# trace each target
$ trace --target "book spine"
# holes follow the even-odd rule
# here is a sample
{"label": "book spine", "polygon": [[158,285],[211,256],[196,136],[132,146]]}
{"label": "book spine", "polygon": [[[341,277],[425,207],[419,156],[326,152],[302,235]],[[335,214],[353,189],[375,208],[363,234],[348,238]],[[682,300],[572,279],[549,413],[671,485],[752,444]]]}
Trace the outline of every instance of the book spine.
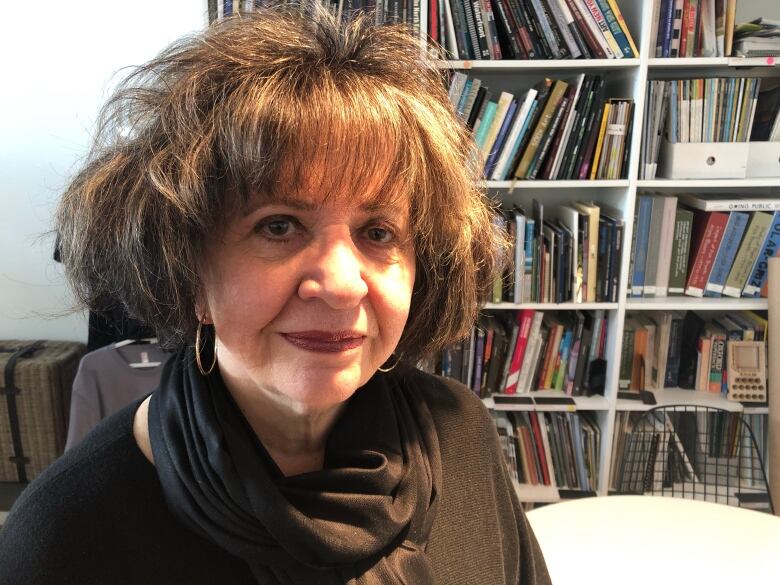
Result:
{"label": "book spine", "polygon": [[703,297],[704,289],[728,220],[727,214],[719,213],[712,213],[707,219],[707,225],[704,233],[695,235],[701,240],[694,242],[695,251],[692,257],[692,263],[686,286],[686,295],[699,297]]}
{"label": "book spine", "polygon": [[596,0],[583,0],[593,19],[612,53],[611,58],[623,58],[624,54],[611,31],[608,23]]}
{"label": "book spine", "polygon": [[591,53],[597,58],[607,58],[607,55],[591,29],[588,25],[583,14],[575,0],[565,0],[566,4],[570,11],[576,23],[576,28],[581,34]]}
{"label": "book spine", "polygon": [[519,29],[510,10],[505,0],[495,0],[493,5],[495,13],[496,25],[503,33],[509,44],[511,50],[511,54],[506,56],[512,59],[526,59],[528,56],[522,44],[519,34]]}
{"label": "book spine", "polygon": [[551,0],[557,3],[559,8],[564,18],[565,24],[577,47],[581,56],[586,59],[592,58],[593,56],[581,32],[577,26],[574,15],[572,13],[565,0]]}
{"label": "book spine", "polygon": [[762,288],[767,281],[768,273],[768,262],[770,258],[777,256],[780,248],[780,212],[775,212],[773,218],[773,222],[761,248],[761,252],[757,258],[752,268],[751,275],[748,280],[743,291],[742,296],[749,297],[756,297],[760,296]]}
{"label": "book spine", "polygon": [[483,23],[485,24],[488,43],[492,59],[498,60],[502,59],[502,54],[498,36],[497,28],[495,20],[494,5],[493,0],[481,0],[483,15]]}
{"label": "book spine", "polygon": [[631,54],[630,57],[639,57],[639,52],[631,34],[630,30],[616,1],[617,0],[606,0],[622,30],[622,32],[625,36],[631,50]]}
{"label": "book spine", "polygon": [[631,373],[633,360],[634,342],[634,329],[625,329],[623,335],[619,376],[618,385],[619,389],[624,390],[630,389],[631,383]]}
{"label": "book spine", "polygon": [[647,244],[647,254],[643,292],[643,296],[648,297],[656,297],[657,277],[659,255],[661,244],[661,234],[663,221],[665,202],[665,198],[656,198],[653,202],[653,206],[649,230],[649,238]]}
{"label": "book spine", "polygon": [[693,220],[693,213],[684,209],[678,209],[676,213],[669,281],[668,296],[680,296],[684,294],[690,248],[691,235],[691,231]]}
{"label": "book spine", "polygon": [[761,246],[773,222],[773,215],[762,212],[756,212],[751,220],[723,290],[724,295],[736,298],[740,297],[754,262],[761,250]]}
{"label": "book spine", "polygon": [[478,29],[473,9],[472,0],[457,0],[463,9],[467,30],[467,34],[469,41],[470,51],[474,59],[489,59],[489,51],[486,57],[483,55],[480,40],[480,33],[484,36],[484,31]]}
{"label": "book spine", "polygon": [[706,285],[704,295],[708,297],[720,297],[727,278],[738,251],[740,243],[749,219],[748,213],[732,212],[731,214],[712,269]]}
{"label": "book spine", "polygon": [[520,369],[522,365],[528,342],[529,334],[535,311],[528,309],[523,309],[518,316],[519,330],[516,347],[514,352],[505,390],[506,393],[516,393]]}
{"label": "book spine", "polygon": [[554,117],[545,134],[534,158],[531,163],[527,176],[531,180],[536,179],[540,169],[546,158],[552,143],[557,133],[560,123],[568,105],[568,98],[564,97],[555,111]]}
{"label": "book spine", "polygon": [[507,4],[513,14],[518,29],[518,33],[529,59],[544,58],[536,41],[536,32],[533,24],[530,20],[524,4],[519,0],[507,0]]}
{"label": "book spine", "polygon": [[541,0],[529,0],[531,6],[533,10],[536,20],[540,27],[543,38],[549,48],[552,58],[557,59],[563,58],[564,54],[557,41],[556,36],[553,31],[553,25],[549,19]]}
{"label": "book spine", "polygon": [[507,110],[506,114],[498,132],[496,139],[488,157],[484,171],[484,176],[488,178],[491,176],[505,145],[504,145],[508,130],[514,120],[518,105],[516,101],[512,100]]}
{"label": "book spine", "polygon": [[608,26],[618,46],[624,57],[631,58],[634,56],[631,46],[616,17],[611,8],[606,0],[596,0],[598,7],[601,11]]}
{"label": "book spine", "polygon": [[567,48],[570,58],[574,59],[579,58],[582,54],[573,36],[570,31],[565,17],[557,0],[545,0],[548,8],[548,12],[554,20],[561,38]]}
{"label": "book spine", "polygon": [[487,34],[488,30],[487,25],[483,18],[484,14],[481,0],[471,0],[469,4],[474,21],[474,27],[479,47],[481,59],[488,60],[493,58],[490,47],[489,40]]}
{"label": "book spine", "polygon": [[671,42],[673,34],[674,8],[675,0],[663,0],[661,7],[661,21],[659,34],[662,35],[662,42],[661,57],[667,58],[671,56]]}
{"label": "book spine", "polygon": [[447,1],[451,11],[459,58],[469,60],[474,59],[475,55],[472,48],[463,0],[444,0]]}
{"label": "book spine", "polygon": [[667,357],[666,369],[663,382],[663,387],[674,387],[678,386],[678,380],[682,343],[682,319],[677,318],[673,318],[670,325],[669,342]]}

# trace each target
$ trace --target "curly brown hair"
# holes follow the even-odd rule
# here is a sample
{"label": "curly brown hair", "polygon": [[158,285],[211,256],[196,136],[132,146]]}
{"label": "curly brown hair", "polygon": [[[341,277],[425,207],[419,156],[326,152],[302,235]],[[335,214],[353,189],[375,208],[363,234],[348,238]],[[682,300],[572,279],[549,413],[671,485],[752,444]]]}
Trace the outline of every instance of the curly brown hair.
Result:
{"label": "curly brown hair", "polygon": [[506,248],[505,235],[495,226],[490,201],[479,187],[479,164],[472,139],[451,108],[441,73],[424,54],[423,44],[402,26],[377,26],[365,15],[341,23],[323,10],[307,15],[296,8],[277,7],[223,20],[197,35],[181,39],[126,77],[101,111],[96,138],[85,163],[66,190],[55,215],[63,265],[79,300],[89,307],[105,307],[105,298],[116,299],[130,315],[152,326],[167,347],[192,342],[197,324],[195,304],[201,284],[199,263],[205,244],[255,192],[270,196],[293,187],[289,181],[312,183],[311,169],[327,168],[319,179],[322,192],[357,192],[381,176],[382,192],[408,196],[417,267],[410,315],[397,350],[405,359],[418,358],[466,336],[497,272]]}

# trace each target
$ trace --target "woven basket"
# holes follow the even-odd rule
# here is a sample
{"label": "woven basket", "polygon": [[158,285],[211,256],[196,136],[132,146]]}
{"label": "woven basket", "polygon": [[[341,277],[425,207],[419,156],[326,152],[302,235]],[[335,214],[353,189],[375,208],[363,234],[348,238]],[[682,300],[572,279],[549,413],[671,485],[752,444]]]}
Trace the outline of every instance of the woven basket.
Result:
{"label": "woven basket", "polygon": [[[0,481],[30,481],[62,454],[65,443],[72,385],[80,360],[86,348],[81,343],[45,341],[41,342],[0,340]],[[12,384],[17,390],[10,399],[6,388],[7,382],[6,366],[15,352],[34,343],[38,346],[16,359],[13,369]],[[17,461],[11,413],[15,406],[23,461]]]}

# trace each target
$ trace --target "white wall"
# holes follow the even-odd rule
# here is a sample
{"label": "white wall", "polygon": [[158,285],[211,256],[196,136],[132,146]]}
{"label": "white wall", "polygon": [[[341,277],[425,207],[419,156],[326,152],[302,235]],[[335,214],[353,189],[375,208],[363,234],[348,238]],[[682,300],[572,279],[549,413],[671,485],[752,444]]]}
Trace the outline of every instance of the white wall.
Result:
{"label": "white wall", "polygon": [[764,17],[772,19],[780,19],[780,2],[777,0],[738,0],[737,5],[737,23],[749,21],[759,17]]}
{"label": "white wall", "polygon": [[97,111],[121,75],[120,68],[144,63],[177,37],[205,26],[205,0],[135,0],[129,2],[37,0],[28,14],[5,21],[0,39],[0,196],[0,339],[49,339],[86,340],[86,320],[82,314],[61,315],[72,302],[57,264],[51,260],[53,239],[40,237],[51,228],[52,211],[59,194],[86,151]]}

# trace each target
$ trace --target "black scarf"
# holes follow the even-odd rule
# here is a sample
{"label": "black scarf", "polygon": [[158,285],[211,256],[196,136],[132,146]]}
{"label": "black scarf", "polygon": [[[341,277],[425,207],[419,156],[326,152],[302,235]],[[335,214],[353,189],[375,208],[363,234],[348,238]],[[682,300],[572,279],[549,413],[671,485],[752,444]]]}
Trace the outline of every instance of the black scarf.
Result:
{"label": "black scarf", "polygon": [[217,370],[205,379],[196,369],[191,349],[173,357],[165,367],[159,389],[153,394],[149,412],[149,431],[156,469],[169,507],[186,526],[248,563],[259,584],[333,585],[347,583],[355,585],[434,583],[434,578],[425,551],[440,492],[441,465],[437,436],[428,407],[399,372],[378,373],[350,399],[327,440],[323,470],[285,477],[262,445],[224,385]]}

